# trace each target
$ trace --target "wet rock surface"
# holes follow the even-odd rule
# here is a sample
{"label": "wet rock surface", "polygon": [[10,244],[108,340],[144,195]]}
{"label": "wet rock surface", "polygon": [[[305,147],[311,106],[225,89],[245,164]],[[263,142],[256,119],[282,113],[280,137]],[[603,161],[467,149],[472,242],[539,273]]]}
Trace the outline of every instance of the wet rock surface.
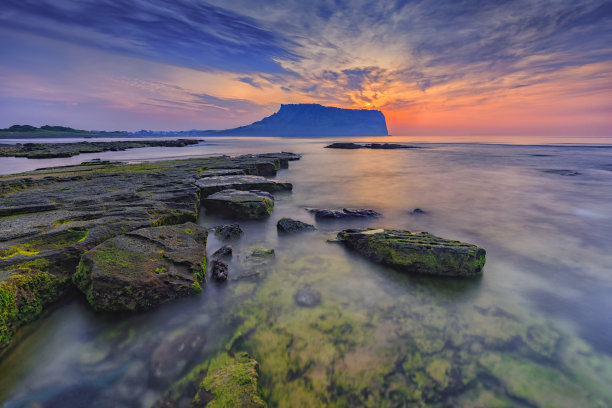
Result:
{"label": "wet rock surface", "polygon": [[404,230],[364,229],[349,229],[339,232],[337,238],[349,248],[376,262],[387,265],[406,272],[430,275],[457,277],[464,277],[480,274],[485,263],[486,251],[472,244],[449,240],[435,236],[426,232],[418,232],[414,233]]}
{"label": "wet rock surface", "polygon": [[410,149],[421,148],[417,146],[399,144],[387,143],[366,143],[364,144],[348,142],[338,142],[325,146],[325,148],[340,149],[386,149]]}
{"label": "wet rock surface", "polygon": [[279,232],[290,233],[294,232],[309,231],[313,231],[317,229],[312,225],[301,221],[288,218],[281,218],[277,223],[277,228]]}
{"label": "wet rock surface", "polygon": [[145,228],[110,239],[83,254],[78,268],[73,278],[74,283],[86,294],[87,299],[94,309],[111,311],[128,310],[145,310],[174,298],[199,292],[204,282],[206,263],[206,248],[207,230],[193,222],[177,225]]}
{"label": "wet rock surface", "polygon": [[258,190],[241,191],[241,190],[228,189],[213,194],[207,197],[202,201],[207,211],[211,213],[234,219],[259,219],[268,217],[271,214],[274,207],[274,197],[269,193]]}
{"label": "wet rock surface", "polygon": [[196,185],[200,188],[201,193],[205,197],[217,192],[230,189],[237,190],[257,190],[271,192],[286,190],[291,190],[293,186],[289,183],[285,183],[272,180],[260,176],[246,175],[226,175],[222,176],[209,176],[196,181]]}
{"label": "wet rock surface", "polygon": [[233,249],[232,245],[226,244],[221,247],[216,251],[213,253],[212,257],[215,259],[227,258],[231,258],[233,254]]}
{"label": "wet rock surface", "polygon": [[212,263],[212,278],[218,282],[222,282],[227,281],[229,274],[229,268],[227,262],[220,259],[214,259]]}
{"label": "wet rock surface", "polygon": [[309,208],[306,210],[313,214],[316,218],[325,219],[357,218],[362,217],[378,217],[382,215],[374,210],[368,209],[349,209],[345,208],[341,210]]}
{"label": "wet rock surface", "polygon": [[[72,286],[71,280],[83,253],[110,239],[143,228],[183,223],[196,220],[199,212],[201,193],[195,182],[205,177],[232,174],[246,174],[256,176],[272,176],[285,164],[299,156],[286,153],[272,153],[264,155],[224,156],[207,158],[131,164],[115,162],[90,161],[82,164],[36,170],[28,173],[0,176],[0,291],[9,294],[8,303],[2,307],[7,313],[0,323],[0,349],[8,344],[16,328],[35,318],[54,302],[62,298]],[[127,241],[149,239],[132,235],[121,239]],[[198,288],[195,284],[190,293],[195,293]],[[34,306],[25,308],[23,302]]]}
{"label": "wet rock surface", "polygon": [[218,226],[214,228],[215,236],[222,240],[235,240],[239,238],[243,235],[243,231],[238,224],[228,224],[224,225]]}
{"label": "wet rock surface", "polygon": [[176,140],[145,140],[123,141],[97,142],[57,143],[29,143],[9,145],[0,144],[0,157],[24,157],[32,159],[69,157],[85,153],[95,153],[107,151],[121,151],[134,148],[155,147],[183,147],[191,145],[199,144],[202,140],[182,139]]}

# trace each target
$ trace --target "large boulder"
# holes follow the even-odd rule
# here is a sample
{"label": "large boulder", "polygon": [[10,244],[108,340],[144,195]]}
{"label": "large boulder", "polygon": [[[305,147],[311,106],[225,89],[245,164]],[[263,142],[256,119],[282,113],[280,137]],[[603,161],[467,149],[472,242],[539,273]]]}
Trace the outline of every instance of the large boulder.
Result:
{"label": "large boulder", "polygon": [[426,232],[418,232],[414,233],[404,230],[369,229],[363,228],[344,230],[338,233],[338,240],[342,242],[349,248],[356,251],[378,263],[385,264],[406,272],[444,276],[470,276],[479,274],[484,266],[486,251],[472,244],[449,240],[435,236]]}
{"label": "large boulder", "polygon": [[264,177],[252,175],[223,175],[221,176],[214,176],[201,178],[195,183],[204,197],[217,192],[228,189],[239,190],[258,190],[272,192],[292,189],[292,184],[268,179]]}
{"label": "large boulder", "polygon": [[231,189],[217,192],[209,196],[202,201],[207,211],[227,217],[235,219],[261,219],[269,216],[274,208],[274,200],[271,194],[263,191],[254,190],[248,191],[242,191]]}
{"label": "large boulder", "polygon": [[116,311],[123,310],[144,310],[177,297],[194,294],[200,291],[205,278],[206,262],[206,254],[205,249],[208,232],[205,228],[190,222],[178,225],[143,228],[108,240],[83,254],[73,281],[86,295],[89,302],[96,310]]}

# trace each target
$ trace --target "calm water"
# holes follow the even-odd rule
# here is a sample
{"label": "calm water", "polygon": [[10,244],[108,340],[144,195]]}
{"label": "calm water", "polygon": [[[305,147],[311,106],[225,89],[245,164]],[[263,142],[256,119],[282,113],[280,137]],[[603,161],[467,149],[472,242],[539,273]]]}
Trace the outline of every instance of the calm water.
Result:
{"label": "calm water", "polygon": [[[208,155],[290,151],[304,155],[275,178],[294,183],[293,193],[276,194],[276,209],[268,221],[242,223],[246,235],[233,244],[235,254],[230,266],[230,275],[256,271],[257,275],[218,285],[211,281],[200,296],[171,303],[148,313],[121,316],[94,314],[81,299],[69,302],[20,332],[21,340],[0,362],[0,399],[6,407],[151,406],[170,384],[195,365],[216,354],[239,332],[238,345],[259,360],[265,400],[272,406],[402,406],[406,405],[523,406],[610,406],[612,396],[612,297],[612,147],[606,139],[588,140],[597,144],[577,145],[574,140],[556,140],[564,145],[519,145],[464,143],[417,143],[422,149],[380,151],[323,149],[330,139],[214,138],[199,145],[182,148],[148,148],[47,160],[0,159],[0,174],[100,158],[131,161]],[[362,259],[327,240],[350,225],[402,228],[474,243],[487,249],[487,262],[481,279],[458,281],[405,276]],[[384,214],[380,219],[317,223],[316,232],[279,237],[274,223],[284,215],[314,223],[306,207],[342,208],[347,207],[372,208]],[[156,359],[163,358],[164,345],[191,332],[203,333],[207,340],[170,379],[161,382],[150,375]],[[255,246],[276,248],[275,261],[253,266],[245,255]],[[321,293],[321,305],[311,308],[297,306],[293,295],[305,287]],[[212,227],[226,221],[202,214],[200,223]],[[207,250],[210,254],[222,244],[211,235]],[[415,207],[427,211],[424,215],[409,214]],[[387,138],[391,141],[420,142],[415,139]]]}

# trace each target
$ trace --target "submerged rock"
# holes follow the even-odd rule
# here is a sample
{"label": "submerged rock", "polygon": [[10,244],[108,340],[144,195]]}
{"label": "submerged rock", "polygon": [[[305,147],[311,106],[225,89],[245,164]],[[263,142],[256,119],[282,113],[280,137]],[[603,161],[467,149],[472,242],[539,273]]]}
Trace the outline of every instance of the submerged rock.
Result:
{"label": "submerged rock", "polygon": [[155,350],[151,358],[151,363],[150,370],[153,380],[158,384],[164,385],[169,383],[177,378],[196,355],[201,351],[206,339],[205,335],[197,330],[191,329],[173,337],[159,345]]}
{"label": "submerged rock", "polygon": [[422,215],[427,214],[427,212],[419,208],[416,208],[409,213],[412,215]]}
{"label": "submerged rock", "polygon": [[305,288],[300,290],[295,294],[294,298],[296,302],[299,306],[306,307],[313,307],[318,305],[321,301],[321,295],[319,292],[309,288]]}
{"label": "submerged rock", "polygon": [[258,362],[250,357],[246,352],[236,352],[231,355],[223,351],[211,359],[197,366],[189,373],[180,380],[174,383],[166,393],[155,403],[154,408],[162,408],[183,406],[217,408],[233,407],[238,408],[265,408],[266,406],[259,393],[260,388],[258,374]]}
{"label": "submerged rock", "polygon": [[472,276],[480,273],[485,263],[486,251],[472,244],[449,240],[435,236],[426,232],[413,233],[405,230],[363,229],[349,229],[339,232],[337,238],[349,248],[379,263],[391,266],[406,272],[445,276]]}
{"label": "submerged rock", "polygon": [[308,231],[312,231],[317,229],[312,225],[301,221],[282,217],[277,223],[277,227],[278,231],[283,232],[291,232]]}
{"label": "submerged rock", "polygon": [[179,225],[144,228],[108,240],[85,253],[73,278],[74,283],[85,293],[90,304],[97,310],[117,311],[122,310],[145,310],[174,298],[199,292],[205,277],[206,259],[205,247],[208,231],[204,228],[192,222]]}
{"label": "submerged rock", "polygon": [[241,237],[243,233],[243,231],[238,224],[224,224],[226,225],[221,225],[214,228],[215,235],[220,239],[225,240],[235,240]]}
{"label": "submerged rock", "polygon": [[336,219],[343,218],[371,217],[377,217],[382,215],[374,210],[368,209],[349,209],[345,208],[341,210],[322,209],[310,208],[306,210],[314,214],[316,218]]}
{"label": "submerged rock", "polygon": [[217,259],[224,258],[228,258],[232,257],[233,252],[233,248],[231,245],[227,244],[221,247],[216,251],[212,254],[213,258]]}
{"label": "submerged rock", "polygon": [[227,280],[229,274],[228,265],[225,261],[218,259],[214,259],[212,265],[212,277],[217,281],[222,282]]}
{"label": "submerged rock", "polygon": [[292,184],[268,179],[264,177],[251,175],[225,175],[223,176],[213,176],[202,178],[195,183],[200,190],[203,196],[205,197],[217,192],[228,189],[237,190],[258,190],[272,192],[292,189]]}
{"label": "submerged rock", "polygon": [[231,218],[238,219],[259,219],[268,217],[271,213],[274,207],[274,200],[271,194],[266,192],[257,190],[243,191],[228,189],[213,194],[204,199],[203,203],[207,210],[214,213]]}
{"label": "submerged rock", "polygon": [[254,248],[249,255],[249,258],[266,259],[270,258],[275,256],[275,250],[270,248]]}

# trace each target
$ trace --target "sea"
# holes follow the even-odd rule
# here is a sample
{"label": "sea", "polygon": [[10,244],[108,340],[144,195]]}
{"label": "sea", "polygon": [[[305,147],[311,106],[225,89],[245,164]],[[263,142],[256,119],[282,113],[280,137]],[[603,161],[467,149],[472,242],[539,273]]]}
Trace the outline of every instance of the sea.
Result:
{"label": "sea", "polygon": [[[380,138],[297,138],[225,137],[206,138],[196,145],[177,148],[143,148],[54,159],[0,158],[0,175],[98,159],[136,163],[144,161],[287,151],[303,155],[273,178],[293,183],[293,192],[275,193],[275,209],[269,220],[240,222],[245,235],[234,243],[229,282],[221,285],[210,281],[200,295],[172,302],[145,313],[129,314],[94,313],[83,296],[73,296],[18,332],[15,343],[0,360],[0,407],[151,407],[163,399],[176,384],[220,354],[245,351],[258,361],[259,387],[264,402],[270,407],[367,406],[376,407],[445,406],[612,407],[612,138],[511,137],[435,137],[395,136]],[[487,261],[481,276],[471,279],[445,279],[407,274],[373,263],[333,241],[339,230],[355,227],[393,228],[427,232],[446,238],[473,243],[487,250]],[[307,208],[367,208],[381,213],[382,217],[331,221],[315,220]],[[336,141],[404,143],[416,148],[391,150],[345,150],[324,148]],[[206,339],[185,361],[175,361],[172,345],[196,332]],[[314,224],[318,230],[292,235],[278,235],[276,221],[285,216]],[[274,248],[275,259],[252,265],[247,254],[255,247]],[[296,302],[297,294],[305,289],[318,293],[321,302],[308,308]],[[198,222],[208,228],[230,222],[202,211]],[[152,372],[161,364],[173,365],[175,373],[161,382]],[[225,243],[210,234],[207,247],[209,255]],[[75,139],[31,139],[26,142],[67,142]],[[255,272],[232,280],[232,272],[247,269]],[[190,406],[193,390],[176,406]]]}

